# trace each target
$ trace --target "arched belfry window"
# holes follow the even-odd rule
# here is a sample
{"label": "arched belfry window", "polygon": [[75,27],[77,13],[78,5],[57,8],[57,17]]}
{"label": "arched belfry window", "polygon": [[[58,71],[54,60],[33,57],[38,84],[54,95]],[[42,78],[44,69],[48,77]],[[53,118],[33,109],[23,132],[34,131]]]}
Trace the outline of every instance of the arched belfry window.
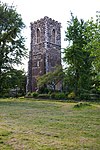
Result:
{"label": "arched belfry window", "polygon": [[37,28],[37,43],[41,42],[40,41],[40,29]]}
{"label": "arched belfry window", "polygon": [[55,29],[53,29],[52,32],[52,42],[55,43]]}

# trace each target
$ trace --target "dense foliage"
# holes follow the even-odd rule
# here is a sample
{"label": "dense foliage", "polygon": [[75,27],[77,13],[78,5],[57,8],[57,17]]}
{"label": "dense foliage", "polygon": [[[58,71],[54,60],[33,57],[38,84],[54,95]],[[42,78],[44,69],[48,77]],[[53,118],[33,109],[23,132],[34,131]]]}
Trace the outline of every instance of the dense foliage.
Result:
{"label": "dense foliage", "polygon": [[11,70],[5,72],[3,79],[2,89],[3,89],[1,93],[0,92],[0,97],[7,97],[11,96],[15,97],[17,93],[17,97],[18,95],[20,96],[24,95],[26,91],[26,75],[24,71],[24,70],[11,69]]}
{"label": "dense foliage", "polygon": [[64,75],[64,73],[61,66],[57,66],[55,67],[53,72],[48,72],[48,73],[43,75],[43,76],[38,77],[37,82],[38,80],[38,89],[41,89],[42,87],[45,88],[43,87],[48,87],[48,88],[53,90],[54,92],[56,89],[56,85],[61,82],[62,82]]}
{"label": "dense foliage", "polygon": [[[84,22],[84,20],[78,20],[78,18],[73,16],[73,14],[71,14],[71,19],[68,23],[67,32],[66,30],[65,36],[66,34],[66,39],[69,43],[68,47],[64,49],[64,60],[66,63],[66,72],[65,85],[67,86],[67,90],[70,92],[74,92],[76,96],[80,96],[83,93],[88,93],[93,90],[99,91],[100,87],[100,44],[100,24],[97,22],[93,23],[95,22],[91,19],[90,21]],[[97,84],[98,82],[98,86]]]}
{"label": "dense foliage", "polygon": [[27,56],[26,55],[25,40],[21,33],[22,30],[25,26],[22,20],[21,15],[17,13],[16,8],[15,10],[14,6],[8,6],[7,4],[0,2],[0,93],[2,93],[5,87],[4,86],[4,82],[6,82],[5,78],[9,72],[9,71],[13,69],[14,65],[18,64],[17,65],[22,63],[22,58]]}

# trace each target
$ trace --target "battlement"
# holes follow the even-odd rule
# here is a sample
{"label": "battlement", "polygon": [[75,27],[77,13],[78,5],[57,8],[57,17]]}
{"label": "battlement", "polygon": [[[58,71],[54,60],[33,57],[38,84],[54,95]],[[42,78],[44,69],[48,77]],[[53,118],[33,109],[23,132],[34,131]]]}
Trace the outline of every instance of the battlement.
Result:
{"label": "battlement", "polygon": [[41,18],[41,19],[30,23],[31,25],[40,23],[41,21],[41,23],[45,22],[49,22],[50,23],[51,22],[55,24],[60,26],[61,28],[61,23],[57,21],[53,20],[55,19],[50,18],[47,16],[43,17],[45,18]]}

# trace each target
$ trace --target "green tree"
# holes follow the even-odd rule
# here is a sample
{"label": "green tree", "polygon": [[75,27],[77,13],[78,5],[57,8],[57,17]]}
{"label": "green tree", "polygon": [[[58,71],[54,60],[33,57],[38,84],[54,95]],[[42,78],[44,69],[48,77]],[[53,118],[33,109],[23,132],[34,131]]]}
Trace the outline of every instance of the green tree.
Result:
{"label": "green tree", "polygon": [[91,64],[93,59],[91,55],[90,56],[91,52],[83,48],[84,47],[92,40],[87,38],[89,37],[84,33],[86,33],[88,34],[87,30],[88,24],[81,19],[82,20],[78,20],[78,18],[73,16],[72,12],[71,15],[71,19],[68,23],[68,25],[67,30],[65,34],[66,34],[66,40],[69,41],[69,45],[68,47],[64,49],[64,60],[67,64],[66,75],[66,80],[68,84],[69,92],[74,91],[77,96],[80,92],[81,91],[88,91],[90,89],[91,85],[91,70],[92,66]]}
{"label": "green tree", "polygon": [[4,78],[3,82],[3,86],[2,84],[3,89],[3,93],[1,94],[5,94],[5,93],[9,96],[10,91],[12,90],[16,90],[17,87],[19,93],[21,94],[19,95],[24,95],[26,91],[26,75],[24,70],[11,69],[10,71],[5,72],[4,76],[3,80]]}
{"label": "green tree", "polygon": [[56,66],[54,71],[53,72],[49,72],[46,74],[42,76],[38,77],[37,82],[38,80],[37,85],[39,88],[46,86],[45,87],[49,86],[47,87],[55,91],[56,89],[56,85],[59,83],[63,84],[62,83],[64,75],[64,73],[61,66]]}
{"label": "green tree", "polygon": [[97,90],[99,89],[100,91],[100,23],[98,21],[94,23],[93,19],[90,20],[92,21],[87,21],[87,25],[86,32],[84,33],[86,37],[90,40],[87,41],[89,41],[85,47],[84,45],[83,49],[86,51],[89,51],[90,52],[90,56],[93,58],[92,61],[92,75],[93,87]]}
{"label": "green tree", "polygon": [[2,92],[3,88],[3,83],[5,78],[5,74],[9,71],[14,67],[14,65],[22,64],[22,58],[26,57],[26,53],[27,51],[25,47],[25,40],[23,36],[21,34],[22,29],[26,28],[23,22],[20,14],[18,14],[14,6],[8,6],[7,4],[0,2],[0,92]]}

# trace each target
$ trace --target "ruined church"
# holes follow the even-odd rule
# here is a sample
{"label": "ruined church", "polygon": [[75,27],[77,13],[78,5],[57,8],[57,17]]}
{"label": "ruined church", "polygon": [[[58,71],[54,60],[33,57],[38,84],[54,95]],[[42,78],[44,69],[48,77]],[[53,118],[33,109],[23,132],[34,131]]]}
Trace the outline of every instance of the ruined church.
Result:
{"label": "ruined church", "polygon": [[27,83],[27,92],[32,92],[37,90],[37,77],[45,74],[54,70],[55,66],[60,65],[61,65],[61,25],[59,22],[52,19],[46,16],[47,17],[45,17],[30,24],[31,32],[31,46],[29,54],[28,70]]}

